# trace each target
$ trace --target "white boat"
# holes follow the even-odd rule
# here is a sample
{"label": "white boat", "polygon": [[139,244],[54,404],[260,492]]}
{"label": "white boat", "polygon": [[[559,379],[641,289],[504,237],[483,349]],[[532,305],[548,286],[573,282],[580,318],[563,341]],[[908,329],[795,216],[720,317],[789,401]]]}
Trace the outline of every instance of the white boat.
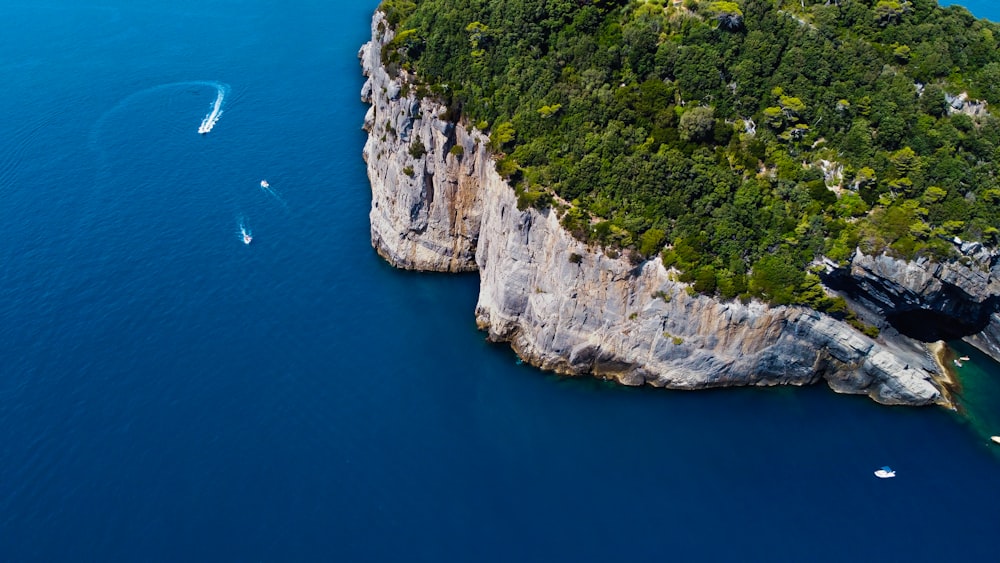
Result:
{"label": "white boat", "polygon": [[991,436],[991,440],[996,443],[999,444],[1000,444],[1000,436]]}
{"label": "white boat", "polygon": [[958,359],[963,362],[970,361],[970,357],[968,356],[962,356]]}
{"label": "white boat", "polygon": [[887,466],[883,466],[883,467],[879,469],[874,472],[875,476],[882,479],[891,478],[895,477],[895,471],[891,469],[891,468]]}
{"label": "white boat", "polygon": [[245,232],[243,234],[243,238],[244,244],[249,245],[252,241],[252,237],[249,233]]}
{"label": "white boat", "polygon": [[955,366],[958,367],[963,367],[963,366],[962,362],[958,359],[954,359],[953,361]]}
{"label": "white boat", "polygon": [[266,180],[262,180],[260,183],[261,188],[265,188],[265,189],[269,188],[269,184]]}

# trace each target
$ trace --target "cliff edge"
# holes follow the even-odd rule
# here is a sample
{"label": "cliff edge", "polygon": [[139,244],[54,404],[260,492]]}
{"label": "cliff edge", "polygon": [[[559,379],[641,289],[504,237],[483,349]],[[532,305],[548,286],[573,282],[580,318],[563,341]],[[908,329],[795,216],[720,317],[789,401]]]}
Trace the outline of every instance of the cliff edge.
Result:
{"label": "cliff edge", "polygon": [[[878,340],[866,336],[846,323],[807,308],[727,301],[692,294],[658,258],[635,265],[611,252],[582,244],[560,226],[556,210],[518,209],[516,192],[497,174],[484,134],[448,120],[448,109],[428,97],[418,99],[412,78],[402,70],[390,72],[381,61],[381,49],[394,35],[380,11],[372,20],[372,40],[358,52],[367,78],[361,98],[371,105],[363,125],[369,136],[363,151],[372,188],[371,231],[373,247],[390,263],[400,268],[451,272],[479,270],[481,285],[475,320],[492,341],[508,341],[524,360],[545,369],[571,375],[592,374],[626,384],[688,389],[742,385],[808,385],[823,380],[837,392],[864,394],[883,404],[950,404],[943,377],[924,343],[890,327]],[[992,304],[995,258],[984,274],[981,267],[926,267],[913,273],[906,262],[857,254],[850,269],[831,265],[826,275],[836,290],[861,296],[857,301],[885,318],[895,313],[932,310],[944,315],[964,310],[960,293],[982,285],[981,273],[989,287],[975,294]]]}

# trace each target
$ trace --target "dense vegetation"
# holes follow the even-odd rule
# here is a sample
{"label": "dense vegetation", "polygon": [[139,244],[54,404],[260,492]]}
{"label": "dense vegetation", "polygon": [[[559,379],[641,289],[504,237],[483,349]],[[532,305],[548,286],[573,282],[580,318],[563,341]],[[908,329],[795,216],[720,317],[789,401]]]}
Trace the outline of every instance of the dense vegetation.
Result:
{"label": "dense vegetation", "polygon": [[808,268],[819,256],[845,261],[856,248],[908,258],[950,256],[954,236],[997,244],[1000,224],[1000,121],[984,112],[960,112],[954,95],[1000,104],[999,26],[973,17],[961,7],[939,8],[935,0],[742,0],[737,2],[584,0],[385,0],[382,7],[398,35],[383,51],[391,72],[405,72],[418,95],[433,95],[444,101],[452,114],[488,132],[500,158],[497,169],[514,183],[522,206],[555,207],[565,227],[580,238],[641,260],[659,253],[699,291],[728,298],[758,296],[776,303],[801,303],[842,315],[842,303],[827,298]]}

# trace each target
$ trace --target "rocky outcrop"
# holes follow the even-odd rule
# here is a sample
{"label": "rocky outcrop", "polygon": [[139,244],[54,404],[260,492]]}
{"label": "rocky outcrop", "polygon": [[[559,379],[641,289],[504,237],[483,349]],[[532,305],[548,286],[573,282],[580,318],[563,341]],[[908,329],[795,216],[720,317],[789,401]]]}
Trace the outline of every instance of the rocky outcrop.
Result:
{"label": "rocky outcrop", "polygon": [[1000,351],[1000,320],[997,315],[1000,292],[1000,254],[976,242],[964,242],[956,238],[953,242],[958,259],[939,263],[926,258],[907,261],[884,255],[873,256],[857,251],[847,268],[839,268],[829,264],[825,281],[828,285],[842,290],[860,305],[873,312],[902,333],[924,341],[949,340],[965,337],[973,344],[996,357]]}
{"label": "rocky outcrop", "polygon": [[876,341],[826,315],[798,307],[772,307],[759,302],[724,302],[694,294],[656,259],[637,265],[576,240],[561,227],[555,210],[518,209],[515,191],[497,174],[483,134],[442,120],[445,108],[428,99],[419,100],[406,73],[391,77],[381,60],[381,47],[393,37],[379,12],[372,21],[373,40],[359,52],[367,80],[361,97],[372,105],[364,121],[369,137],[364,153],[372,188],[372,244],[390,263],[405,268],[444,271],[479,270],[481,285],[475,320],[493,341],[508,341],[525,360],[544,369],[572,375],[593,374],[626,384],[688,389],[742,385],[809,384],[824,380],[838,392],[866,394],[886,404],[947,403],[946,394],[936,379],[938,369],[923,344],[904,336]]}
{"label": "rocky outcrop", "polygon": [[884,254],[879,256],[869,256],[858,251],[851,262],[851,276],[867,294],[890,310],[916,307],[938,311],[955,317],[981,314],[1000,293],[1000,255],[975,242],[964,242],[955,238],[954,244],[961,257],[957,261],[935,262],[925,258],[909,261],[892,258]]}
{"label": "rocky outcrop", "polygon": [[981,332],[965,337],[964,340],[993,358],[995,361],[1000,362],[1000,313],[994,312],[990,317],[989,322],[986,327]]}
{"label": "rocky outcrop", "polygon": [[980,100],[971,100],[965,91],[957,95],[945,94],[945,98],[947,105],[946,109],[949,115],[961,113],[974,118],[983,118],[989,116],[988,107],[987,102]]}
{"label": "rocky outcrop", "polygon": [[472,271],[476,269],[475,251],[483,205],[477,188],[484,180],[484,171],[480,165],[485,162],[482,144],[465,130],[441,118],[444,108],[428,99],[420,100],[408,89],[406,75],[390,78],[381,60],[381,46],[391,39],[393,32],[384,24],[379,11],[373,21],[373,31],[380,39],[362,46],[359,56],[368,79],[362,92],[362,100],[371,104],[364,121],[364,128],[369,134],[363,154],[374,193],[370,213],[372,244],[379,254],[396,267],[449,272]]}

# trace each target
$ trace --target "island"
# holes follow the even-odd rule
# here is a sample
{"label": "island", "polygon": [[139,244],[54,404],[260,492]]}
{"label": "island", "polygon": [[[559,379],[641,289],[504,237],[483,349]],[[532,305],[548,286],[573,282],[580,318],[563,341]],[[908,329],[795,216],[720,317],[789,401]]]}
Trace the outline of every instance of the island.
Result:
{"label": "island", "polygon": [[1000,98],[999,27],[958,7],[940,8],[934,0],[746,1],[488,0],[457,4],[440,0],[385,0],[371,20],[372,40],[361,48],[368,138],[363,152],[372,189],[371,241],[378,253],[398,268],[447,272],[478,271],[481,280],[475,320],[491,341],[508,342],[525,362],[556,373],[610,378],[623,384],[685,389],[754,385],[810,385],[824,380],[836,392],[866,394],[882,404],[953,405],[942,340],[962,338],[1000,360],[1000,253],[994,249],[1000,237],[1000,122],[989,110]]}

